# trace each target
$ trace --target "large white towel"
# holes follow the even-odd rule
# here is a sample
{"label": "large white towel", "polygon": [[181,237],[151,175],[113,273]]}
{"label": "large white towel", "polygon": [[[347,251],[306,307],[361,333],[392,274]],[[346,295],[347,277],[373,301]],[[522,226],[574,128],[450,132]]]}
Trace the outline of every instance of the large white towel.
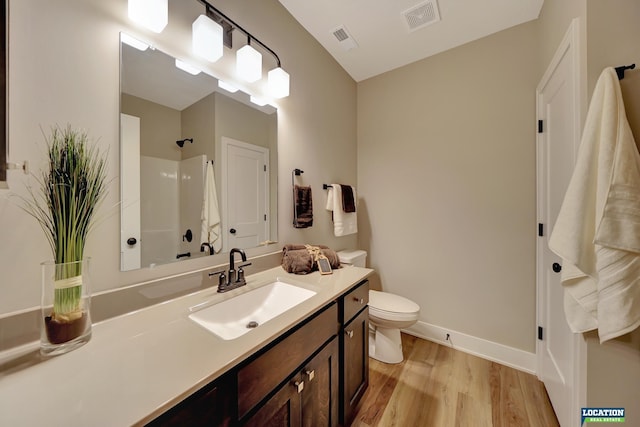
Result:
{"label": "large white towel", "polygon": [[216,187],[213,166],[211,162],[207,162],[204,189],[204,194],[201,218],[201,243],[209,243],[216,253],[222,249],[222,240],[220,237],[220,231],[221,229]]}
{"label": "large white towel", "polygon": [[640,326],[640,159],[626,115],[618,78],[613,68],[606,68],[597,83],[590,105],[574,171],[549,242],[550,249],[563,258],[562,282],[565,290],[565,312],[569,325],[574,332],[583,332],[597,328],[601,342],[620,336]]}
{"label": "large white towel", "polygon": [[[343,211],[342,196],[342,189],[340,184],[331,184],[327,190],[327,197],[326,210],[333,211],[334,235],[337,236],[342,236],[357,233],[357,212],[348,213]],[[354,203],[357,203],[356,189],[352,186],[354,201]]]}

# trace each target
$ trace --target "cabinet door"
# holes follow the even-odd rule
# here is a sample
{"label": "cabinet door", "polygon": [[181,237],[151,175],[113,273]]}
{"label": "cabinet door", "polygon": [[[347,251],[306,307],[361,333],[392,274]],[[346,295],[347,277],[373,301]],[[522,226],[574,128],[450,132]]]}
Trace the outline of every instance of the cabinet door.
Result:
{"label": "cabinet door", "polygon": [[286,383],[277,391],[275,395],[264,403],[256,413],[251,416],[242,424],[248,427],[271,427],[297,427],[301,426],[301,395],[303,388],[301,375],[296,375],[291,381]]}
{"label": "cabinet door", "polygon": [[304,382],[304,389],[302,395],[302,425],[306,427],[330,427],[338,425],[339,395],[339,352],[338,339],[334,338],[312,359],[305,365],[301,374]]}
{"label": "cabinet door", "polygon": [[188,426],[229,426],[233,417],[231,402],[236,390],[232,387],[231,376],[225,376],[213,382],[191,396],[164,414],[149,423],[148,426],[155,427],[166,427],[173,426],[177,427]]}
{"label": "cabinet door", "polygon": [[368,306],[350,322],[344,327],[343,340],[344,340],[343,363],[343,422],[346,426],[350,424],[355,413],[355,409],[366,389],[368,385],[369,372],[368,342],[369,338],[368,331],[369,327]]}

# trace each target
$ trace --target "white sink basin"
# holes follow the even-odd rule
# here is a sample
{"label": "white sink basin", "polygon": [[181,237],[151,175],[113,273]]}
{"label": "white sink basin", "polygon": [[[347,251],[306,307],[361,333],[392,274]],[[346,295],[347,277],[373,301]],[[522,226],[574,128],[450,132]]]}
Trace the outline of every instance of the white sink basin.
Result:
{"label": "white sink basin", "polygon": [[261,325],[313,296],[317,292],[277,280],[273,282],[195,312],[189,315],[190,319],[225,340],[232,340]]}

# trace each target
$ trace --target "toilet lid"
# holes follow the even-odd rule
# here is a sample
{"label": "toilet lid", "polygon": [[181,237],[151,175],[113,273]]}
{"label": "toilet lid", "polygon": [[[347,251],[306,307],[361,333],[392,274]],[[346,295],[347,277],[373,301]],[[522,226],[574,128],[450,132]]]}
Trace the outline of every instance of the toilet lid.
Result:
{"label": "toilet lid", "polygon": [[401,296],[385,292],[370,290],[369,293],[369,306],[379,310],[396,313],[417,313],[420,309],[419,305],[412,301]]}

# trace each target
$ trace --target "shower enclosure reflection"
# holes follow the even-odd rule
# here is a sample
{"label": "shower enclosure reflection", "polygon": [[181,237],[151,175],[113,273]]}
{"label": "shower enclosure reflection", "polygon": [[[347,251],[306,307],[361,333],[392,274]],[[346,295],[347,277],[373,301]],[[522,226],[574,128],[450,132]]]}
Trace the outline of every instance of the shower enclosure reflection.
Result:
{"label": "shower enclosure reflection", "polygon": [[[203,72],[193,76],[175,67],[175,59],[156,49],[138,50],[121,42],[121,194],[122,198],[121,227],[121,270],[128,270],[147,267],[209,255],[212,247],[216,253],[227,252],[230,247],[251,248],[269,240],[276,240],[276,173],[271,174],[277,162],[277,116],[272,106],[261,107],[250,105],[247,94],[223,94],[218,88],[217,80]],[[210,180],[205,179],[208,166],[213,169]]]}

